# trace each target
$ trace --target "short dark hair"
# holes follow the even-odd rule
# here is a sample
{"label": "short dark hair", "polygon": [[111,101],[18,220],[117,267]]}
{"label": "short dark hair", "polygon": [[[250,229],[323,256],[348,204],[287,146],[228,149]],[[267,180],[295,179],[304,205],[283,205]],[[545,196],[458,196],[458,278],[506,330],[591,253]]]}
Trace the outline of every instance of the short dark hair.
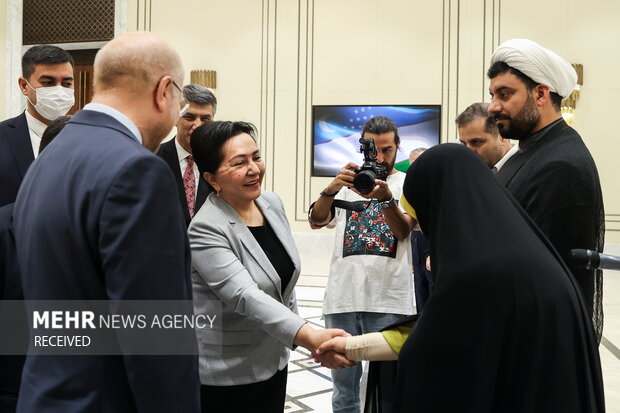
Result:
{"label": "short dark hair", "polygon": [[27,79],[35,72],[35,65],[51,65],[69,62],[73,68],[74,64],[74,59],[68,52],[61,48],[50,45],[40,45],[32,47],[26,51],[22,58],[22,76]]}
{"label": "short dark hair", "polygon": [[217,108],[217,100],[214,94],[207,88],[203,86],[196,84],[189,84],[183,87],[183,94],[185,99],[188,103],[192,103],[200,105],[212,105],[213,109],[214,116]]}
{"label": "short dark hair", "polygon": [[[535,81],[521,71],[510,66],[504,62],[498,61],[491,65],[487,72],[488,79],[492,79],[497,76],[504,73],[509,72],[513,74],[519,78],[530,92],[540,83]],[[562,109],[561,108],[562,97],[555,92],[550,92],[550,96],[553,106],[558,110]]]}
{"label": "short dark hair", "polygon": [[370,133],[378,135],[387,133],[394,132],[394,141],[396,146],[398,147],[400,143],[400,138],[398,134],[398,130],[396,126],[391,119],[384,116],[375,116],[368,120],[364,125],[361,132],[361,136],[364,137],[366,133]]}
{"label": "short dark hair", "polygon": [[69,115],[58,117],[47,126],[42,135],[39,148],[39,155],[44,150],[61,131],[67,124],[70,120],[71,116]]}
{"label": "short dark hair", "polygon": [[206,122],[194,130],[190,138],[190,143],[193,157],[201,174],[205,172],[214,173],[216,172],[223,160],[223,153],[222,149],[225,143],[231,138],[242,133],[249,134],[256,142],[256,128],[250,123],[239,121],[214,121],[212,122]]}
{"label": "short dark hair", "polygon": [[485,119],[485,132],[494,135],[498,135],[499,131],[494,117],[488,113],[489,104],[487,103],[478,102],[470,105],[460,114],[459,114],[455,120],[457,127],[461,127],[472,122],[473,121],[478,118]]}

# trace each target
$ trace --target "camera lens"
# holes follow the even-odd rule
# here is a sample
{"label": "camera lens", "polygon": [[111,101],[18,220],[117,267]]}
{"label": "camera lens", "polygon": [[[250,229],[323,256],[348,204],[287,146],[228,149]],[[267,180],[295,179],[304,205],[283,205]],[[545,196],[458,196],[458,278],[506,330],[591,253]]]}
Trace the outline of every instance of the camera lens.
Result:
{"label": "camera lens", "polygon": [[355,177],[353,182],[354,186],[360,193],[365,194],[370,193],[375,186],[375,182],[376,176],[374,172],[367,170],[365,170],[358,173]]}

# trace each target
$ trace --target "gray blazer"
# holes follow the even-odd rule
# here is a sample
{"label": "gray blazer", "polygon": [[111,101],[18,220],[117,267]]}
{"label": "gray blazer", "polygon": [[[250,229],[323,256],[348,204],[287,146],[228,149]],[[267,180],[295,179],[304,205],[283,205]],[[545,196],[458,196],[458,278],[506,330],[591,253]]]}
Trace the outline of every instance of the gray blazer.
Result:
{"label": "gray blazer", "polygon": [[305,321],[298,315],[294,290],[300,271],[300,260],[281,201],[275,193],[263,191],[256,203],[271,226],[292,260],[296,270],[282,295],[280,278],[259,244],[233,208],[215,193],[210,194],[202,207],[194,217],[189,228],[189,235],[192,253],[192,280],[195,314],[207,313],[206,300],[219,300],[222,304],[222,318],[214,323],[214,329],[197,329],[200,356],[199,367],[201,383],[209,385],[237,385],[265,381],[287,365],[294,337]]}

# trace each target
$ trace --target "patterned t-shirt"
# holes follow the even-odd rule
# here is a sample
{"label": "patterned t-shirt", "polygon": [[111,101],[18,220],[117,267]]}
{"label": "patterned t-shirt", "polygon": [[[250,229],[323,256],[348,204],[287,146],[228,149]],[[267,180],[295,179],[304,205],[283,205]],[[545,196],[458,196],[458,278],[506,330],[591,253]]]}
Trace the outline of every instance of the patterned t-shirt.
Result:
{"label": "patterned t-shirt", "polygon": [[[414,295],[411,265],[411,250],[409,237],[402,241],[397,240],[386,221],[378,202],[374,200],[370,201],[344,187],[335,198],[368,206],[364,211],[358,212],[337,208],[335,216],[329,226],[336,226],[334,251],[331,262],[329,277],[324,300],[323,313],[328,314],[359,311],[401,314],[409,315],[414,313]],[[405,173],[397,172],[388,176],[387,183],[395,199],[400,200]]]}

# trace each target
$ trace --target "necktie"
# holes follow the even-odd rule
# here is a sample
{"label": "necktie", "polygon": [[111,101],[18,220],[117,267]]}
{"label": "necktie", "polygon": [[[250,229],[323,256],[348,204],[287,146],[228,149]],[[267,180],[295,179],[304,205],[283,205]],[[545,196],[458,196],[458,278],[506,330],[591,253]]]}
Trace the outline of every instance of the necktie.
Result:
{"label": "necktie", "polygon": [[192,155],[186,157],[187,162],[187,166],[183,176],[183,181],[187,204],[189,212],[190,217],[193,217],[194,212],[196,189],[195,179],[193,167],[194,162]]}

